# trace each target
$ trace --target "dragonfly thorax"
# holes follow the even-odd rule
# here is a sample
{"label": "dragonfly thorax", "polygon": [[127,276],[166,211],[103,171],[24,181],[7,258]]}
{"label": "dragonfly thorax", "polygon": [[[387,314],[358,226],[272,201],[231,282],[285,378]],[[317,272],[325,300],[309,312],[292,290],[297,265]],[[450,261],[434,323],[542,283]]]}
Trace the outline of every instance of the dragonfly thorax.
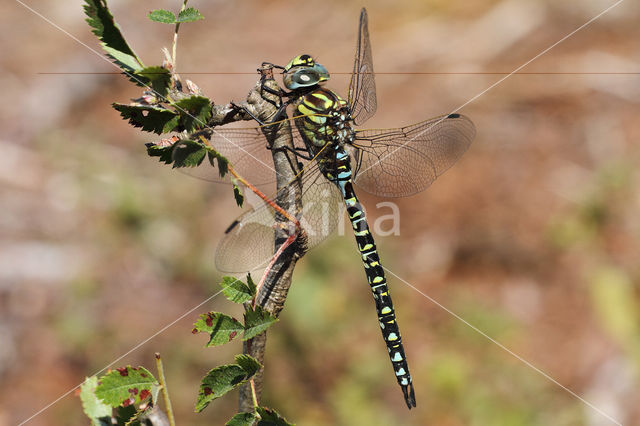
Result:
{"label": "dragonfly thorax", "polygon": [[294,104],[295,108],[296,124],[308,148],[315,153],[327,144],[342,147],[346,144],[351,144],[355,139],[355,132],[352,126],[351,114],[347,102],[334,92],[325,88],[319,87],[301,96]]}

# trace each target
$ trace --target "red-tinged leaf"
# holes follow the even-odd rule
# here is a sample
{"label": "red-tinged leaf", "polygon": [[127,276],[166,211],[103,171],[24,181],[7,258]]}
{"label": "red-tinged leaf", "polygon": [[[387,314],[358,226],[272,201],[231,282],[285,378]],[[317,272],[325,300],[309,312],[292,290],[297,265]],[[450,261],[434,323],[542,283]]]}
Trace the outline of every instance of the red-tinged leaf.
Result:
{"label": "red-tinged leaf", "polygon": [[[141,390],[146,390],[150,392],[157,383],[152,374],[142,367],[135,368],[127,366],[108,373],[100,378],[100,382],[97,387],[95,392],[97,397],[110,406],[115,407],[121,405],[126,406],[141,403],[145,398],[141,397]],[[149,396],[145,392],[144,396]]]}
{"label": "red-tinged leaf", "polygon": [[232,364],[218,367],[210,371],[203,379],[200,388],[197,401],[195,408],[196,412],[202,411],[212,401],[222,396],[236,387],[246,382],[249,377],[244,369],[238,365]]}
{"label": "red-tinged leaf", "polygon": [[222,345],[231,341],[242,331],[244,330],[244,326],[240,322],[233,318],[224,314],[216,312],[209,312],[209,313],[201,315],[194,325],[194,331],[208,333],[210,337],[207,347]]}
{"label": "red-tinged leaf", "polygon": [[91,421],[92,426],[99,426],[111,423],[112,407],[106,404],[96,397],[95,390],[98,385],[98,381],[96,376],[92,376],[85,379],[85,380],[80,389],[79,395],[81,400],[84,413],[88,416]]}

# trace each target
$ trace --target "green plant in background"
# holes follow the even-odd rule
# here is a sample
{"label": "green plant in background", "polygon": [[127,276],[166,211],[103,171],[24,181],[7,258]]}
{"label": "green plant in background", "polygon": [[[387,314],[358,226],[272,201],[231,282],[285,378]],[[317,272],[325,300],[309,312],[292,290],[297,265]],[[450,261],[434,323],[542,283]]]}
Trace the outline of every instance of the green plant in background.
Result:
{"label": "green plant in background", "polygon": [[[159,379],[155,378],[150,372],[143,367],[134,368],[130,366],[119,368],[99,377],[94,376],[87,378],[81,388],[80,396],[84,411],[91,420],[93,425],[106,425],[115,420],[118,424],[137,425],[148,420],[151,415],[160,415],[152,409],[157,406],[158,394],[162,391],[169,423],[175,425],[160,356],[156,355]],[[224,295],[232,302],[244,305],[245,313],[242,322],[221,312],[211,312],[201,315],[194,325],[193,334],[206,333],[210,336],[206,347],[218,346],[231,342],[242,334],[242,340],[246,341],[264,332],[278,320],[259,306],[255,306],[256,287],[249,275],[246,283],[232,277],[224,277],[221,283]],[[209,371],[202,379],[199,390],[195,410],[199,412],[206,408],[211,402],[245,383],[252,383],[252,378],[263,366],[251,356],[239,354],[235,356],[235,363],[219,366]],[[257,400],[254,396],[254,410],[250,412],[240,412],[226,424],[235,426],[248,425],[289,425],[276,411],[258,405]]]}
{"label": "green plant in background", "polygon": [[[133,83],[148,90],[131,104],[114,103],[113,107],[132,125],[145,131],[161,134],[173,132],[194,135],[205,128],[212,115],[213,103],[204,97],[193,83],[187,81],[188,93],[182,92],[182,84],[175,72],[177,38],[180,24],[204,19],[196,8],[187,8],[185,0],[178,15],[166,10],[156,10],[149,13],[148,18],[156,22],[175,25],[172,55],[165,49],[165,61],[162,66],[145,66],[125,40],[108,8],[106,0],[87,0],[84,8],[88,22],[108,56]],[[154,424],[175,424],[160,357],[156,355],[159,380],[143,367],[122,367],[98,377],[94,376],[87,378],[81,388],[80,395],[84,411],[94,425],[120,424],[125,425]],[[248,275],[246,284],[234,277],[225,277],[221,283],[225,296],[234,303],[244,304],[245,312],[242,322],[221,312],[210,312],[202,315],[194,325],[193,333],[206,332],[210,337],[207,347],[221,345],[232,341],[242,333],[243,342],[254,338],[276,322],[276,318],[256,304],[256,286]],[[252,379],[263,367],[258,361],[249,355],[237,355],[234,363],[213,368],[202,379],[195,408],[199,413],[214,400],[245,383],[250,383],[253,394],[253,410],[236,414],[227,424],[235,426],[250,425],[288,425],[285,419],[269,408],[259,406]],[[242,207],[243,195],[237,183],[243,180],[233,172],[227,160],[210,146],[203,136],[196,140],[174,138],[156,144],[148,144],[147,153],[176,168],[198,166],[206,159],[217,168],[222,178],[231,170],[234,197],[238,205]],[[158,397],[162,390],[167,416],[157,410]],[[180,150],[175,149],[179,140]]]}

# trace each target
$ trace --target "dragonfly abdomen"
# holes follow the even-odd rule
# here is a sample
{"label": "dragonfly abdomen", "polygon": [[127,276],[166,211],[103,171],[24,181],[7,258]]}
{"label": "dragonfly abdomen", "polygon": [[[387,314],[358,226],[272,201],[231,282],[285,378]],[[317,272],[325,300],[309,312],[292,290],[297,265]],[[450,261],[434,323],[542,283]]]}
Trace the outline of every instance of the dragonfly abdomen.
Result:
{"label": "dragonfly abdomen", "polygon": [[414,391],[407,361],[405,355],[401,337],[387,283],[374,240],[369,228],[364,211],[355,193],[352,183],[352,174],[348,154],[342,149],[336,147],[335,156],[337,166],[333,173],[325,175],[338,186],[343,196],[347,211],[354,233],[365,271],[366,276],[374,298],[379,323],[381,330],[397,380],[403,391],[408,408],[416,407]]}

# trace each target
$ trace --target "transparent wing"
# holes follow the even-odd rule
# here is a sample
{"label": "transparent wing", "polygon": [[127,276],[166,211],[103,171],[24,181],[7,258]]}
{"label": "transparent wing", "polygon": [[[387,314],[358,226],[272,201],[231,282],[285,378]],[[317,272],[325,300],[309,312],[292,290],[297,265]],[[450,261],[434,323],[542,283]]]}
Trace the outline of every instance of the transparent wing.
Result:
{"label": "transparent wing", "polygon": [[370,193],[385,197],[398,197],[412,195],[425,189],[439,176],[456,162],[469,147],[475,136],[475,127],[470,119],[460,114],[452,114],[434,118],[402,128],[392,129],[380,129],[358,130],[356,136],[355,149],[352,153],[354,160],[354,182],[361,188]]}
{"label": "transparent wing", "polygon": [[366,9],[362,8],[360,18],[359,33],[352,76],[350,81],[348,93],[348,102],[350,107],[353,120],[356,125],[361,125],[376,113],[377,106],[375,78],[373,67],[371,48],[368,30],[368,19]]}
{"label": "transparent wing", "polygon": [[[288,126],[292,129],[293,147],[303,153],[307,150],[294,123],[297,117],[260,127],[247,128],[243,127],[214,127],[209,142],[212,147],[227,158],[237,173],[257,187],[276,182],[276,173],[273,163],[272,151],[268,148],[269,143],[263,132],[266,127],[274,126],[273,130],[281,127],[277,124],[286,121],[290,122]],[[205,180],[215,182],[228,182],[227,178],[220,178],[217,168],[212,167],[208,161],[203,161],[199,167],[186,167],[178,169],[184,173]],[[296,158],[301,163],[305,165],[308,161],[301,157]],[[176,150],[173,156],[179,155]]]}
{"label": "transparent wing", "polygon": [[[267,147],[267,141],[260,128],[214,128],[210,142],[211,146],[228,159],[236,171],[242,176],[255,185],[261,185],[274,182],[276,177],[271,152]],[[216,182],[227,182],[227,178],[220,178],[217,168],[212,167],[208,161],[204,161],[199,167],[180,168],[179,170],[184,173],[204,180]],[[174,151],[174,157],[178,154]]]}
{"label": "transparent wing", "polygon": [[[262,203],[238,217],[227,230],[216,251],[215,260],[216,267],[219,271],[227,273],[243,273],[267,266],[274,254],[275,229],[276,223],[275,212],[267,203]],[[328,237],[337,228],[339,221],[343,219],[343,207],[342,198],[337,187],[322,176],[316,168],[305,173],[302,201],[303,209],[299,218],[302,228],[306,231],[308,248],[312,248]]]}

